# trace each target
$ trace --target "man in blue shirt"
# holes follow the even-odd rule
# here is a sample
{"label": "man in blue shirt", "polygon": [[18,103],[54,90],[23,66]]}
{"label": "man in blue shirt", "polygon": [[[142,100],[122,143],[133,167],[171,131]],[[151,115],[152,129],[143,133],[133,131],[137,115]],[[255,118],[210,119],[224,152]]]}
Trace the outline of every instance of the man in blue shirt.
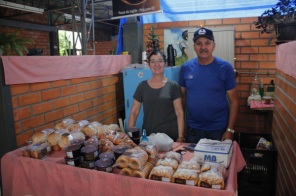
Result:
{"label": "man in blue shirt", "polygon": [[180,83],[183,100],[183,105],[187,112],[186,121],[187,119],[186,141],[192,143],[197,143],[200,139],[205,138],[217,140],[233,139],[234,127],[238,111],[238,99],[236,87],[236,81],[233,67],[230,63],[212,55],[215,48],[215,44],[213,32],[209,29],[205,28],[199,28],[194,34],[193,43],[194,41],[194,49],[198,57],[184,63],[181,67],[179,85]]}

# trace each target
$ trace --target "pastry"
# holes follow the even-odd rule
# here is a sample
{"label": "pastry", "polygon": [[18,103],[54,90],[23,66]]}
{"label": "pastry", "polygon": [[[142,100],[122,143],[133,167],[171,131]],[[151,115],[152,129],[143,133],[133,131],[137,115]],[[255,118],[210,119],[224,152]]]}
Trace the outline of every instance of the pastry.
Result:
{"label": "pastry", "polygon": [[56,130],[63,129],[68,129],[70,125],[74,124],[75,122],[75,120],[71,118],[66,118],[68,119],[61,120],[63,121],[56,124],[54,129]]}
{"label": "pastry", "polygon": [[162,165],[163,166],[169,166],[173,168],[173,170],[176,170],[178,167],[178,161],[175,159],[167,157],[161,159],[159,159],[156,164],[156,166]]}
{"label": "pastry", "polygon": [[57,130],[49,135],[47,139],[47,142],[52,146],[53,150],[60,150],[60,149],[59,145],[58,145],[61,138],[63,134],[69,134],[69,131],[66,129],[61,129]]}
{"label": "pastry", "polygon": [[69,130],[70,132],[75,131],[80,131],[89,124],[89,121],[87,120],[82,120],[80,121],[75,123],[69,126]]}
{"label": "pastry", "polygon": [[31,139],[32,139],[32,143],[34,144],[38,143],[42,143],[46,142],[48,135],[49,135],[55,131],[56,130],[52,129],[48,128],[36,133],[34,133]]}
{"label": "pastry", "polygon": [[119,174],[127,176],[132,176],[133,174],[133,170],[129,168],[123,168],[120,172]]}

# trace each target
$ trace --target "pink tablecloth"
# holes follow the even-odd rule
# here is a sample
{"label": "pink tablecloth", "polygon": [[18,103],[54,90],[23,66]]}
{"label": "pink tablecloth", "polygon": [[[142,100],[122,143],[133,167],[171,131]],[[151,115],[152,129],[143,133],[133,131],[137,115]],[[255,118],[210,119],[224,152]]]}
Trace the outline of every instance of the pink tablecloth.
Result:
{"label": "pink tablecloth", "polygon": [[[235,196],[237,189],[237,172],[241,171],[246,164],[238,144],[234,142],[234,149],[232,159],[228,169],[229,175],[226,181],[225,190],[220,190],[163,182],[120,175],[112,173],[108,173],[65,165],[63,162],[63,157],[65,152],[61,151],[52,153],[50,156],[43,160],[39,160],[31,158],[22,157],[20,149],[5,154],[1,160],[1,167],[3,188],[3,196],[7,196],[40,195],[44,196],[59,195],[64,196],[85,195],[89,196],[94,195],[117,195],[121,196],[126,195],[145,196],[158,195],[162,196],[169,195],[178,195],[227,196]],[[194,156],[192,152],[188,152],[184,155],[183,159],[187,160]],[[182,148],[185,144],[178,143],[173,150]]]}
{"label": "pink tablecloth", "polygon": [[274,104],[273,101],[269,104],[265,104],[263,100],[251,100],[250,103],[250,107],[251,109],[260,110],[272,110],[274,108]]}
{"label": "pink tablecloth", "polygon": [[124,67],[130,64],[131,60],[131,56],[127,55],[85,55],[81,56],[1,56],[3,62],[5,78],[5,83],[8,85],[13,84],[30,83],[43,82],[67,79],[98,76],[115,74],[119,73]]}

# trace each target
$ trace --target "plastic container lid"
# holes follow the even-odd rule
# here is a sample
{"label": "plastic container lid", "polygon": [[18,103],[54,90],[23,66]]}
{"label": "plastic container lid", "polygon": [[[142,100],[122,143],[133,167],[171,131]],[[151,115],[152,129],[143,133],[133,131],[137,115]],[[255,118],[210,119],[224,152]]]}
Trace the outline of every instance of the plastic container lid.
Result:
{"label": "plastic container lid", "polygon": [[114,159],[115,157],[114,156],[114,152],[110,151],[106,151],[108,152],[104,152],[100,154],[99,153],[99,158],[102,159],[103,158]]}
{"label": "plastic container lid", "polygon": [[81,147],[81,152],[86,154],[95,152],[96,150],[97,152],[98,147],[94,145],[88,145],[84,146],[82,149]]}
{"label": "plastic container lid", "polygon": [[100,168],[104,168],[109,167],[113,164],[114,161],[112,159],[106,158],[102,158],[98,160],[95,162],[95,165]]}

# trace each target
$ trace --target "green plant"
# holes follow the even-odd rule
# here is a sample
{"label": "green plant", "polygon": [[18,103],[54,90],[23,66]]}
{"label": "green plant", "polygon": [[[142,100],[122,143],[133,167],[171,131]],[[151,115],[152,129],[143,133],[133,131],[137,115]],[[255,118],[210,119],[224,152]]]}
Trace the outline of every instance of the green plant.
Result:
{"label": "green plant", "polygon": [[16,31],[9,33],[5,31],[4,31],[0,33],[0,56],[5,55],[17,54],[18,55],[23,56],[23,51],[24,51],[28,52],[27,45],[31,45],[32,43],[32,41],[30,39],[24,38],[21,37],[19,32],[17,31]]}
{"label": "green plant", "polygon": [[296,0],[279,0],[279,1],[275,6],[270,9],[266,10],[260,15],[255,23],[255,25],[257,29],[261,29],[261,33],[263,34],[264,33],[276,35],[278,26],[281,24],[285,24],[292,23],[296,22]]}

